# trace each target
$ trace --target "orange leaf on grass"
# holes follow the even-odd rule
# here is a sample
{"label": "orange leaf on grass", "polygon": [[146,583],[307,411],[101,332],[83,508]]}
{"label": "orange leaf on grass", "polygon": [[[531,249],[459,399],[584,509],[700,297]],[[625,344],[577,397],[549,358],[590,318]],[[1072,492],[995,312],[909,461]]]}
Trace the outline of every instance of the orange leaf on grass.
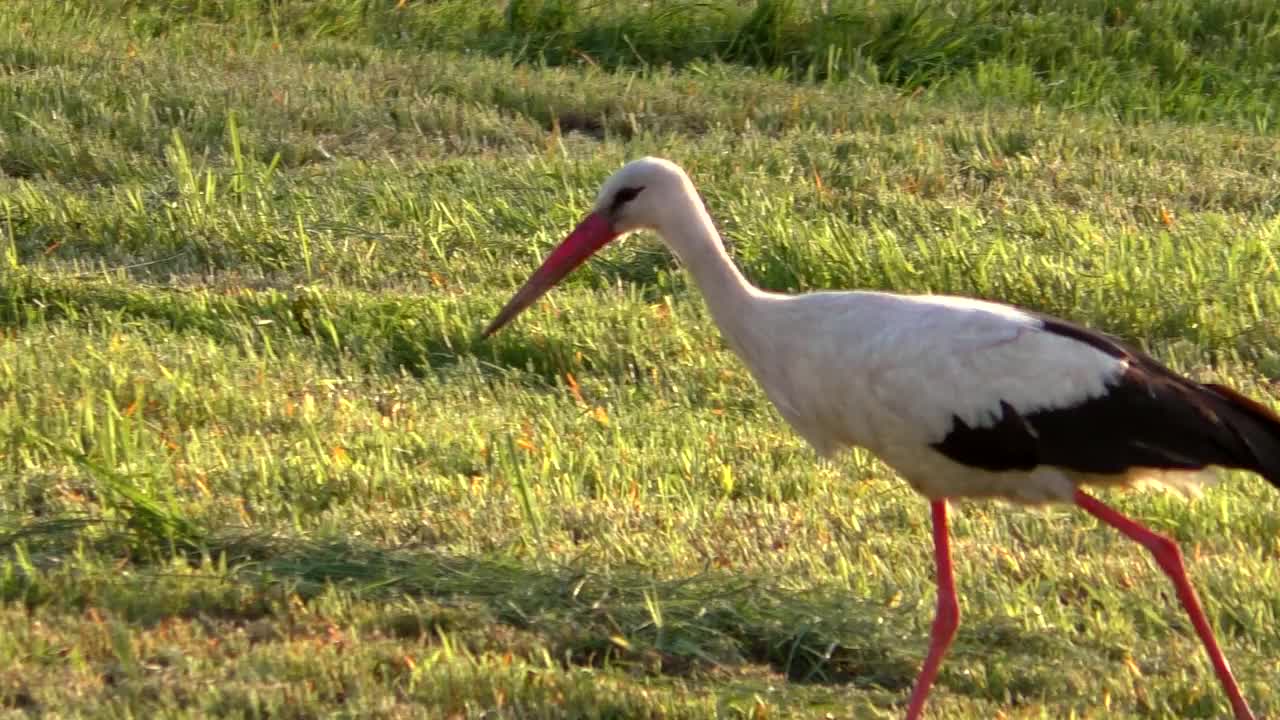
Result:
{"label": "orange leaf on grass", "polygon": [[572,373],[566,373],[566,379],[569,389],[575,400],[580,405],[587,405],[581,394],[579,385],[578,384]]}

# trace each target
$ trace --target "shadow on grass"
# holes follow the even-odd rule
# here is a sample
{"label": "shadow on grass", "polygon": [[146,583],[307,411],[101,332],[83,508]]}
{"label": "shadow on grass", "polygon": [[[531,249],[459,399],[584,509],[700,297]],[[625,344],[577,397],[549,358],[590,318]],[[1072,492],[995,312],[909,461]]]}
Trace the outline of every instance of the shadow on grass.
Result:
{"label": "shadow on grass", "polygon": [[[144,624],[175,616],[286,623],[292,597],[307,603],[337,596],[341,606],[369,605],[378,610],[362,615],[362,631],[409,641],[435,643],[445,634],[473,652],[515,653],[536,660],[545,654],[565,666],[610,667],[640,674],[712,679],[756,667],[800,684],[843,685],[901,693],[913,683],[925,641],[924,633],[904,644],[903,637],[917,632],[910,607],[896,610],[829,589],[802,592],[782,589],[769,579],[712,570],[677,579],[655,579],[650,571],[632,566],[599,570],[518,559],[509,555],[457,556],[420,547],[391,549],[347,539],[318,541],[250,533],[205,537],[198,552],[190,542],[155,541],[149,560],[139,549],[137,532],[75,517],[11,527],[0,536],[0,554],[13,559],[17,551],[32,570],[0,576],[0,599],[29,605],[102,606]],[[105,559],[127,548],[134,563],[127,582],[113,572],[93,583],[74,575],[58,576],[55,559],[87,544]],[[228,567],[216,580],[224,592],[166,593],[147,588],[150,568],[160,577],[171,577],[174,547],[192,568]],[[1014,655],[1044,656],[1044,641],[1005,627],[998,640],[984,636],[984,650]],[[961,680],[953,691],[984,694]],[[102,590],[101,582],[122,584],[113,593]]]}
{"label": "shadow on grass", "polygon": [[[579,567],[522,562],[514,558],[452,556],[425,550],[389,550],[343,541],[278,544],[256,540],[234,546],[256,556],[245,572],[258,583],[283,582],[304,596],[334,587],[365,596],[410,596],[479,609],[477,629],[489,635],[493,623],[536,634],[564,665],[620,665],[648,672],[682,675],[708,673],[743,664],[765,664],[795,682],[870,684],[896,690],[907,686],[914,675],[915,658],[897,653],[879,621],[884,609],[849,599],[782,591],[762,580],[709,571],[676,580],[657,580],[641,568],[616,568],[602,573]],[[456,614],[449,617],[453,630],[464,630]]]}

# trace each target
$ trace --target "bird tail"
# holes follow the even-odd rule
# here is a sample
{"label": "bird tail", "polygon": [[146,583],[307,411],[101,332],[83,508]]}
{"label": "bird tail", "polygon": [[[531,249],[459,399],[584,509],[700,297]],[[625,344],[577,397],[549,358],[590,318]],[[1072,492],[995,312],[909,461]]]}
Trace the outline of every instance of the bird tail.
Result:
{"label": "bird tail", "polygon": [[1250,470],[1261,475],[1273,485],[1280,489],[1280,415],[1264,405],[1226,386],[1215,384],[1204,384],[1203,387],[1214,395],[1217,401],[1214,408],[1223,422],[1234,434],[1244,447],[1237,467]]}

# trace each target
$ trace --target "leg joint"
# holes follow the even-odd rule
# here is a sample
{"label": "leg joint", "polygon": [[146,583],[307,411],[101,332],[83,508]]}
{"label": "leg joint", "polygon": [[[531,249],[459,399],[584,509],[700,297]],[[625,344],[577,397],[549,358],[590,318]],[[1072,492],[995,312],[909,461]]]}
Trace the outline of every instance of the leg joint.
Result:
{"label": "leg joint", "polygon": [[1142,544],[1148,549],[1158,564],[1165,570],[1171,572],[1183,569],[1184,565],[1181,551],[1176,541],[1160,533],[1149,531],[1149,535],[1141,540]]}

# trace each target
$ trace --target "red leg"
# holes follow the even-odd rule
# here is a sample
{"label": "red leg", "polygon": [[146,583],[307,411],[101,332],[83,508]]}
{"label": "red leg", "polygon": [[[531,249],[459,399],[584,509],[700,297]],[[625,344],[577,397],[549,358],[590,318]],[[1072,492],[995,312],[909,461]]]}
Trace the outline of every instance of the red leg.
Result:
{"label": "red leg", "polygon": [[928,695],[944,656],[955,634],[960,618],[950,555],[946,500],[933,500],[931,504],[936,563],[937,609],[931,632],[930,644],[927,656],[910,697],[906,718],[912,720],[920,718]]}
{"label": "red leg", "polygon": [[1215,670],[1229,698],[1237,720],[1254,720],[1254,715],[1242,695],[1187,576],[1179,548],[1173,540],[1148,529],[1081,491],[1077,489],[1074,499],[1078,506],[1147,548],[1161,568],[1174,584],[1178,598],[1191,620],[1209,656]]}

